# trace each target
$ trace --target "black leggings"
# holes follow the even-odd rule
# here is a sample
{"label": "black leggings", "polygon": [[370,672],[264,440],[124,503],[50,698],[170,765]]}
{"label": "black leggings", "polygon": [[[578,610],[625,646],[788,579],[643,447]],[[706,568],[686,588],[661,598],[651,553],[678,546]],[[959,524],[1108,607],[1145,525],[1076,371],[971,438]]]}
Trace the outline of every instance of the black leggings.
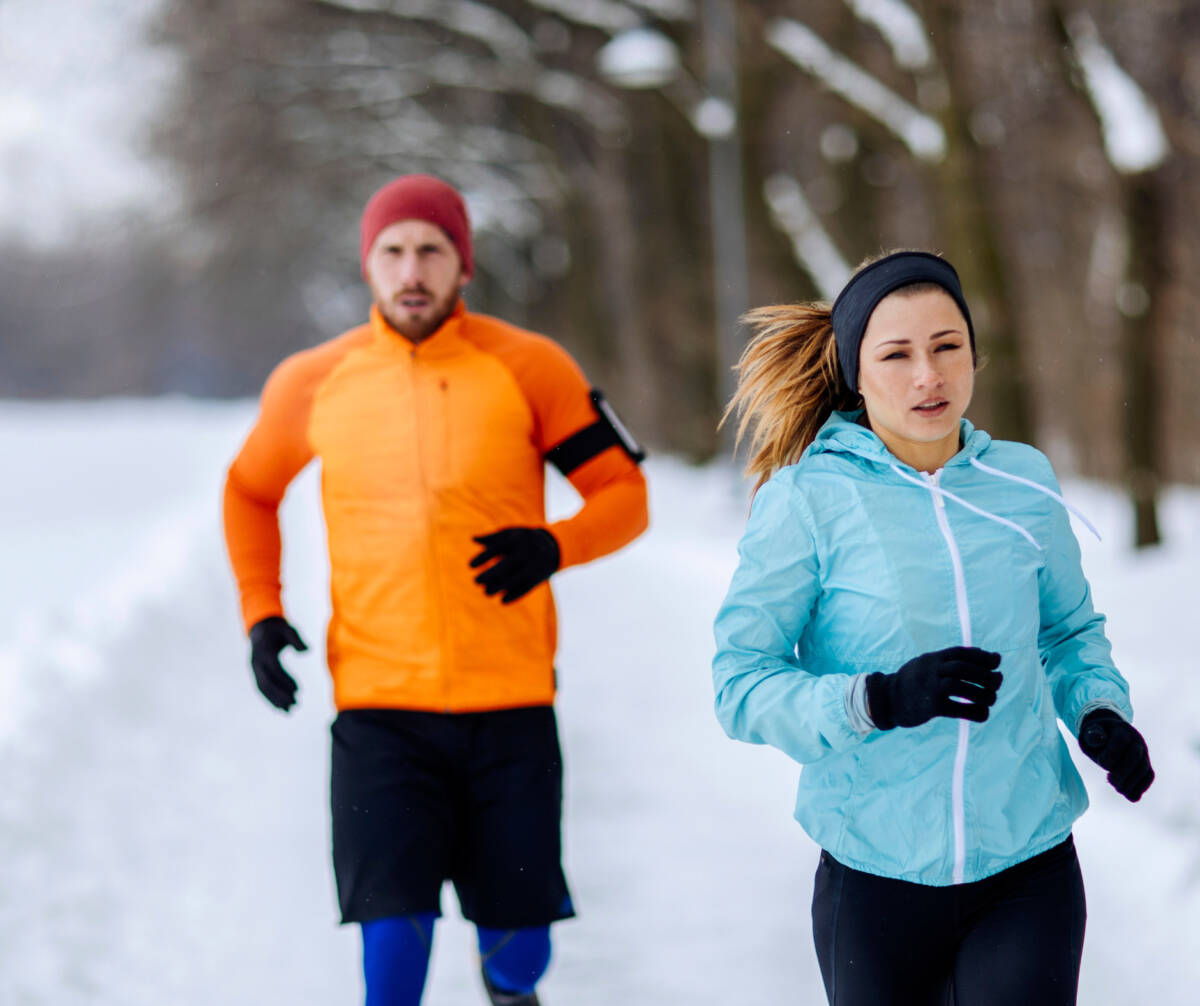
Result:
{"label": "black leggings", "polygon": [[1071,1006],[1075,1005],[1086,917],[1084,889],[1073,841],[1069,838],[1059,845],[985,880],[951,887],[934,887],[875,876],[846,867],[822,851],[816,875],[813,903],[813,932],[819,962],[830,1006]]}

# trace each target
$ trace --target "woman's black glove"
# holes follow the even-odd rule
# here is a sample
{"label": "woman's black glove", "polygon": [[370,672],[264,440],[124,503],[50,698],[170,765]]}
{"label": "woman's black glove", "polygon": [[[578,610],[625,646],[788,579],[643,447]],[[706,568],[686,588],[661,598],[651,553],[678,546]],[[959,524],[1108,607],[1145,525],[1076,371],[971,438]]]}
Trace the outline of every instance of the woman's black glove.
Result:
{"label": "woman's black glove", "polygon": [[269,616],[256,623],[249,631],[251,646],[251,665],[258,689],[271,704],[286,712],[294,705],[298,684],[283,668],[278,657],[281,650],[288,645],[301,652],[308,649],[296,630],[282,616]]}
{"label": "woman's black glove", "polygon": [[480,567],[494,559],[499,559],[475,578],[489,596],[502,592],[502,603],[507,604],[519,599],[558,570],[561,560],[559,545],[553,535],[546,529],[537,527],[509,527],[487,535],[477,536],[472,539],[484,548],[469,562],[472,568]]}
{"label": "woman's black glove", "polygon": [[915,727],[939,716],[983,722],[987,719],[989,709],[995,702],[1003,675],[994,669],[1000,665],[1001,655],[974,647],[960,646],[923,654],[909,661],[893,674],[873,673],[866,678],[866,692],[869,714],[877,729],[886,730],[896,727]]}
{"label": "woman's black glove", "polygon": [[1079,735],[1080,747],[1086,755],[1107,771],[1108,782],[1122,795],[1132,802],[1137,802],[1154,780],[1155,774],[1151,766],[1147,745],[1141,733],[1112,709],[1100,708],[1088,713],[1081,723]]}

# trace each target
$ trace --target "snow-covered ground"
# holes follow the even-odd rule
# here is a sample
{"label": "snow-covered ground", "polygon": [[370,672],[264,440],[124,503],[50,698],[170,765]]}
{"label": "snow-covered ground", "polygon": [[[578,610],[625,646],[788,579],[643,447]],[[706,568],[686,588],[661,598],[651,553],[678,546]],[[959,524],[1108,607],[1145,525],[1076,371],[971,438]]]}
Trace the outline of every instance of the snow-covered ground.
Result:
{"label": "snow-covered ground", "polygon": [[[319,650],[325,608],[322,533],[312,473],[298,481],[285,507],[289,612],[315,650],[290,662],[302,683],[301,707],[289,718],[274,712],[253,689],[219,536],[218,489],[224,467],[252,417],[252,405],[161,401],[50,405],[0,404],[0,999],[11,1006],[263,1006],[336,1006],[360,1001],[357,932],[337,926],[327,851],[326,771],[329,692]],[[547,1006],[823,1003],[807,916],[816,851],[790,816],[796,770],[780,754],[727,741],[711,714],[710,622],[730,575],[746,501],[725,470],[656,459],[649,464],[654,524],[650,533],[622,554],[556,577],[562,624],[560,719],[567,765],[566,850],[580,918],[557,927],[556,961],[543,989]],[[1094,802],[1076,831],[1091,908],[1080,1002],[1108,1006],[1193,1003],[1200,975],[1200,686],[1191,630],[1200,557],[1200,492],[1175,491],[1163,507],[1168,546],[1137,556],[1128,548],[1128,510],[1119,495],[1093,484],[1068,481],[1067,494],[1106,534],[1102,544],[1083,534],[1085,561],[1160,775],[1137,807],[1112,794],[1090,762],[1081,766]],[[426,1002],[434,1006],[481,1003],[467,928],[447,892]],[[569,488],[553,484],[554,509],[572,506]]]}

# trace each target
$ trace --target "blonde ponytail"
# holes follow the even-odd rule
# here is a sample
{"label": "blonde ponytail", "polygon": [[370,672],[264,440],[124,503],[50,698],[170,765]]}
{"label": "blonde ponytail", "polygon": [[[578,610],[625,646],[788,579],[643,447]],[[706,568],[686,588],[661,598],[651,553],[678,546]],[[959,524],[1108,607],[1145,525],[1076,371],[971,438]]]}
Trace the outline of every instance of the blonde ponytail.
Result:
{"label": "blonde ponytail", "polygon": [[796,462],[833,411],[861,407],[861,398],[844,387],[839,371],[829,303],[814,302],[756,308],[740,319],[754,331],[735,368],[738,375],[738,387],[721,420],[722,426],[734,413],[738,414],[735,450],[749,434],[750,458],[745,469],[748,475],[757,476],[756,491],[777,469]]}

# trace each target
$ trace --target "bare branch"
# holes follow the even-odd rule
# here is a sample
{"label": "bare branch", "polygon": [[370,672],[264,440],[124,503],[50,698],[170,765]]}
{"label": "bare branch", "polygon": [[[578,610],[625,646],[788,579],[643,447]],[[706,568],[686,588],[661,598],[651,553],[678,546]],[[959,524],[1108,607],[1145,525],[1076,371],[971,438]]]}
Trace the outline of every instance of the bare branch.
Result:
{"label": "bare branch", "polygon": [[312,5],[353,14],[371,13],[389,15],[404,21],[433,23],[481,43],[490,48],[498,58],[526,63],[536,62],[533,42],[516,22],[491,6],[466,0],[308,0]]}
{"label": "bare branch", "polygon": [[921,112],[852,62],[833,51],[809,28],[791,19],[779,18],[767,24],[766,35],[769,44],[845,100],[870,115],[900,138],[915,156],[925,161],[938,162],[946,155],[946,136],[940,123]]}

